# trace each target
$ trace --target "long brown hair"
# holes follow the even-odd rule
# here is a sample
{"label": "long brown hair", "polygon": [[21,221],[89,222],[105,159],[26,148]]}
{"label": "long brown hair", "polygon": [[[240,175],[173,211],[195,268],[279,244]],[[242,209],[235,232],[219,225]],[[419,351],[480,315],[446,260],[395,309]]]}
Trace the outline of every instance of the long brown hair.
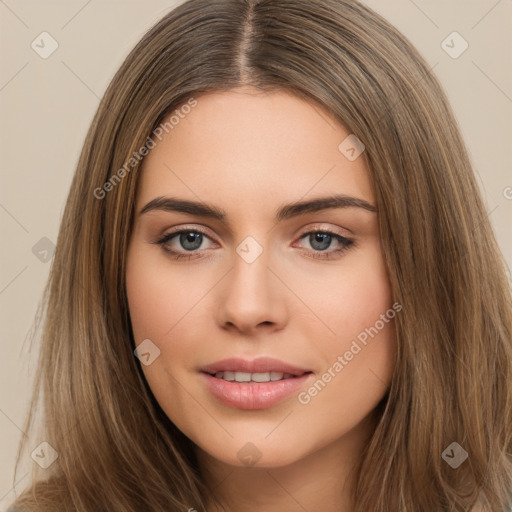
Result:
{"label": "long brown hair", "polygon": [[[32,484],[15,504],[21,511],[154,512],[194,509],[203,512],[209,491],[202,482],[191,442],[177,429],[158,406],[133,355],[134,344],[125,289],[125,264],[140,166],[138,155],[162,120],[192,99],[200,102],[201,93],[250,85],[266,91],[282,89],[324,106],[366,145],[364,154],[375,189],[382,245],[394,297],[403,307],[395,322],[398,350],[393,379],[375,433],[363,454],[354,491],[357,512],[428,512],[470,510],[478,502],[492,512],[502,512],[512,502],[512,301],[504,265],[476,184],[468,155],[447,99],[425,61],[403,35],[373,11],[353,0],[189,0],[170,12],[147,33],[128,56],[107,89],[87,135],[66,204],[40,317],[44,319],[40,357],[27,429],[33,427],[38,410],[44,419],[42,432],[21,444],[19,454],[45,440],[58,452],[58,460],[44,471],[35,464]],[[455,441],[469,456],[456,470],[448,464],[442,454]]]}

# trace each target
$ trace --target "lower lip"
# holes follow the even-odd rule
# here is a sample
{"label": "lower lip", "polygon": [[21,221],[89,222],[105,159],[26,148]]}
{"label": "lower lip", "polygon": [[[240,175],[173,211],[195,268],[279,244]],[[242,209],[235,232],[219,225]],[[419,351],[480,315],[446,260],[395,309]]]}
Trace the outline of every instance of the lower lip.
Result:
{"label": "lower lip", "polygon": [[253,382],[243,383],[228,381],[218,378],[206,373],[202,373],[208,388],[213,395],[224,404],[235,408],[251,410],[268,408],[273,406],[300,389],[310,378],[314,374],[306,373],[301,376],[275,381],[260,383]]}

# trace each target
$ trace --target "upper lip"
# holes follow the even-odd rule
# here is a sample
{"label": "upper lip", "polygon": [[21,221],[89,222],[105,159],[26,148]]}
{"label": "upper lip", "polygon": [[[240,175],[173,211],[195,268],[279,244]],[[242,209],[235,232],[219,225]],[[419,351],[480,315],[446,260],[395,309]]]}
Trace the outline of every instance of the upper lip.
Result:
{"label": "upper lip", "polygon": [[311,371],[292,365],[280,360],[266,357],[261,357],[251,360],[247,360],[240,358],[230,358],[221,360],[203,367],[200,370],[205,373],[214,374],[218,372],[227,371],[237,372],[256,373],[277,372],[286,373],[298,376]]}

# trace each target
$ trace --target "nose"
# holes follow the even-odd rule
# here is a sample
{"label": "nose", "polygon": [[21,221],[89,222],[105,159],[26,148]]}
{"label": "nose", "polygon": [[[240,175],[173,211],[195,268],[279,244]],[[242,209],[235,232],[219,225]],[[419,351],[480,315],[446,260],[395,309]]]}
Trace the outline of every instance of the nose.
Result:
{"label": "nose", "polygon": [[286,289],[282,283],[275,275],[275,270],[269,268],[269,261],[265,251],[254,261],[249,263],[237,254],[234,255],[233,267],[224,279],[217,298],[217,322],[222,329],[249,335],[256,335],[263,332],[268,333],[282,329],[285,324],[287,316],[286,299],[285,295]]}

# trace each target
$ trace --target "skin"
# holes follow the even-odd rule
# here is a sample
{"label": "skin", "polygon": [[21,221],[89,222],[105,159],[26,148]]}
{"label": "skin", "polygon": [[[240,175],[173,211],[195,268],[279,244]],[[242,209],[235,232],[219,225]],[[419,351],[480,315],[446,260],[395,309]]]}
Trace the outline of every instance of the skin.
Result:
{"label": "skin", "polygon": [[[350,473],[376,424],[374,409],[387,391],[391,379],[396,349],[394,323],[390,320],[307,405],[299,402],[296,392],[271,408],[251,411],[233,408],[218,401],[205,386],[198,369],[207,364],[236,355],[249,360],[261,356],[273,357],[312,371],[306,390],[349,349],[354,339],[393,306],[389,282],[380,244],[377,213],[356,207],[326,209],[275,222],[274,212],[285,204],[341,193],[376,204],[364,155],[351,162],[337,148],[350,132],[319,105],[284,92],[264,93],[251,88],[197,95],[197,105],[161,140],[145,159],[137,193],[136,214],[128,252],[126,280],[130,313],[136,345],[149,338],[161,354],[143,370],[153,393],[168,417],[195,443],[202,474],[212,493],[232,510],[275,512],[313,510],[348,512],[354,509],[349,492],[353,480]],[[160,195],[209,203],[226,211],[226,222],[175,211],[154,210],[138,215],[147,203]],[[204,230],[207,234],[191,259],[174,260],[157,241],[176,228]],[[305,233],[329,230],[356,242],[341,253],[333,252],[341,246],[334,236],[324,252]],[[252,236],[264,251],[250,265],[235,250],[247,236]],[[250,441],[262,456],[255,465],[249,466],[236,455]],[[182,254],[188,254],[177,235],[166,245]],[[331,259],[314,258],[321,252],[331,254]],[[212,501],[208,511],[218,510]]]}

